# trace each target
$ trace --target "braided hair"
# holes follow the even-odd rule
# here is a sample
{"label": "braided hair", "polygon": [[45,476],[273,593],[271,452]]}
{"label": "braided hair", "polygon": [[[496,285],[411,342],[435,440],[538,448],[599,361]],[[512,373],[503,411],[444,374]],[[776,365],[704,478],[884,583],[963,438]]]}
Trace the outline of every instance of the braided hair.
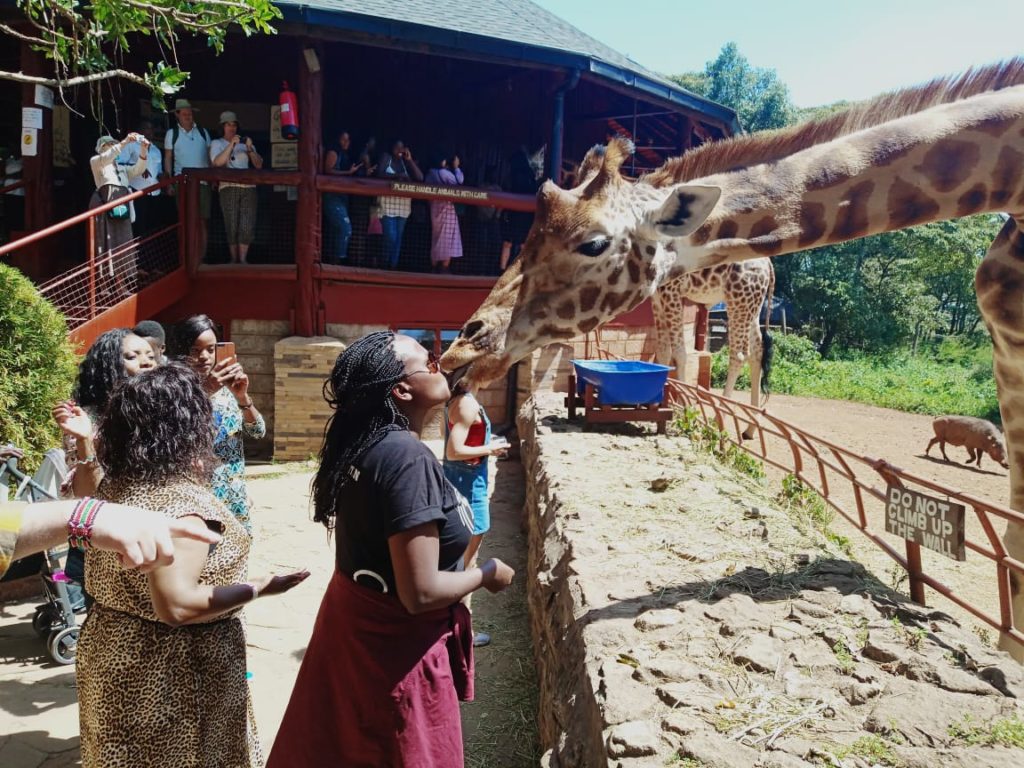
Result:
{"label": "braided hair", "polygon": [[132,329],[118,328],[103,333],[90,347],[80,365],[73,398],[81,406],[101,409],[105,407],[115,386],[128,377],[124,369],[123,342],[127,336],[134,335]]}
{"label": "braided hair", "polygon": [[405,367],[394,351],[395,333],[381,330],[360,338],[339,355],[329,378],[324,387],[324,398],[334,411],[327,424],[317,472],[313,482],[314,520],[331,529],[340,510],[339,492],[351,479],[350,470],[366,451],[378,443],[390,432],[409,428],[408,419],[398,408],[390,394],[392,388],[405,377]]}

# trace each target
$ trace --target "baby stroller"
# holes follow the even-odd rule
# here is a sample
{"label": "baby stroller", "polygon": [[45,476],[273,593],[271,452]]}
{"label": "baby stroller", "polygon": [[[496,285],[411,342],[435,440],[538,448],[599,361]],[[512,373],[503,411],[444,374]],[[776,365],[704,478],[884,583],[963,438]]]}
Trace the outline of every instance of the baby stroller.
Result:
{"label": "baby stroller", "polygon": [[[69,665],[75,661],[79,631],[76,614],[85,611],[84,601],[76,605],[70,590],[78,591],[64,573],[60,558],[66,547],[46,551],[41,575],[47,600],[45,604],[37,606],[32,622],[33,628],[41,637],[46,638],[50,655],[58,664]],[[17,458],[12,457],[0,465],[0,498],[8,498],[9,487],[14,487],[14,500],[32,502],[57,499],[60,485],[66,475],[66,467],[62,450],[54,449],[46,454],[39,470],[31,478],[17,469]]]}

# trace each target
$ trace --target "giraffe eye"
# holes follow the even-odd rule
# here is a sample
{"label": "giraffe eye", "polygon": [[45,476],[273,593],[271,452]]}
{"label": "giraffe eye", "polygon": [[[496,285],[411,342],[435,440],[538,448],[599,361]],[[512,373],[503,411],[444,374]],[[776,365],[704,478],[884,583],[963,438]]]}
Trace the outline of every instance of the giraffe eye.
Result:
{"label": "giraffe eye", "polygon": [[598,257],[608,249],[611,244],[611,239],[606,237],[599,237],[585,242],[577,247],[577,252],[588,257]]}

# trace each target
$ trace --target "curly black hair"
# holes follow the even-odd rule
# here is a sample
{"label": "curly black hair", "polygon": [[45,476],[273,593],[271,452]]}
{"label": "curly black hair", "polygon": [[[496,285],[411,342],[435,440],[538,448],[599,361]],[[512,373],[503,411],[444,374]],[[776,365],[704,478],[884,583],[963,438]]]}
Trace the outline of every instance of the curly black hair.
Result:
{"label": "curly black hair", "polygon": [[168,335],[166,345],[166,353],[169,358],[184,359],[189,357],[193,345],[198,337],[209,330],[213,330],[217,338],[221,337],[216,324],[209,316],[202,314],[190,317],[176,323],[172,326]]}
{"label": "curly black hair", "polygon": [[113,393],[100,421],[101,440],[97,447],[98,458],[110,480],[129,479],[135,482],[159,482],[184,476],[205,482],[214,466],[212,405],[198,375],[187,365],[173,362],[125,380]]}
{"label": "curly black hair", "polygon": [[131,329],[120,328],[105,332],[91,346],[80,364],[74,394],[74,398],[78,405],[101,409],[106,406],[110,396],[116,385],[128,378],[125,372],[123,353],[123,342],[126,337],[135,334]]}
{"label": "curly black hair", "polygon": [[388,432],[409,428],[409,422],[390,395],[391,389],[406,376],[404,363],[398,359],[394,349],[395,334],[389,331],[379,331],[360,338],[339,355],[329,378],[324,387],[324,398],[334,411],[327,423],[318,469],[313,482],[314,521],[322,523],[328,530],[332,529],[340,507],[339,490],[350,481],[350,469],[366,451],[383,439]]}

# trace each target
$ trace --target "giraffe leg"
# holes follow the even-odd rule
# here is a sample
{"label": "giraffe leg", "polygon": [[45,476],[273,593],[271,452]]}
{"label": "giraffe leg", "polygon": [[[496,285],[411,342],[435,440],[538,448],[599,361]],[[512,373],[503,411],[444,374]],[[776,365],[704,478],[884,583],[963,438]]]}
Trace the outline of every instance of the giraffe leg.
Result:
{"label": "giraffe leg", "polygon": [[[1024,389],[1024,234],[1021,230],[1024,218],[1009,219],[980,265],[976,274],[976,288],[979,308],[991,335],[993,346],[993,366],[1005,436],[1010,478],[1010,508],[1024,511],[1024,411],[1015,405]],[[1024,632],[1024,577],[1012,571],[1010,575],[1013,627]],[[1008,521],[1003,543],[1007,554],[1018,560],[1024,559],[1024,526]],[[1019,661],[1024,661],[1024,646],[1005,636],[1000,637],[1000,647]]]}
{"label": "giraffe leg", "polygon": [[[755,408],[759,408],[761,403],[761,388],[763,349],[763,345],[759,326],[754,321],[751,325],[749,341],[749,347],[750,353],[748,357],[751,384],[750,399],[751,405]],[[742,434],[743,439],[753,439],[756,424],[752,423],[747,425]]]}
{"label": "giraffe leg", "polygon": [[723,393],[726,398],[733,398],[736,382],[749,355],[749,346],[751,318],[747,317],[748,313],[743,311],[743,308],[730,306],[727,300],[727,310],[729,314],[728,338],[729,358],[729,366],[725,385]]}

